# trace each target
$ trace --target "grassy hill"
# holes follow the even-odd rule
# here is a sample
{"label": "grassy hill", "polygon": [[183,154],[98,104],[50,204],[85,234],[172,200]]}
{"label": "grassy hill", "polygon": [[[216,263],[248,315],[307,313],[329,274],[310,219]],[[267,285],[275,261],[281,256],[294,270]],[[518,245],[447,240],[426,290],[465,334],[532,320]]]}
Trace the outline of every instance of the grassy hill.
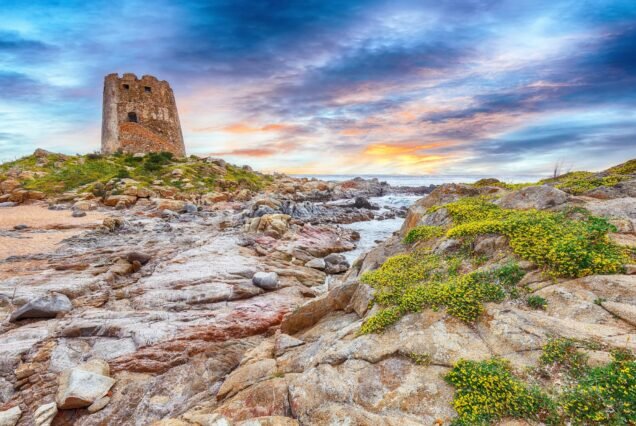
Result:
{"label": "grassy hill", "polygon": [[50,195],[71,191],[83,192],[92,190],[95,185],[108,183],[113,180],[133,179],[137,186],[161,185],[175,188],[183,192],[206,192],[214,190],[231,190],[245,188],[252,190],[260,190],[272,181],[272,177],[253,171],[248,167],[241,167],[228,164],[219,159],[207,159],[194,156],[186,158],[174,158],[170,152],[152,153],[141,156],[126,154],[116,154],[108,156],[97,154],[77,155],[71,156],[38,150],[34,154],[0,165],[0,181],[11,179],[18,180],[24,189],[40,191]]}

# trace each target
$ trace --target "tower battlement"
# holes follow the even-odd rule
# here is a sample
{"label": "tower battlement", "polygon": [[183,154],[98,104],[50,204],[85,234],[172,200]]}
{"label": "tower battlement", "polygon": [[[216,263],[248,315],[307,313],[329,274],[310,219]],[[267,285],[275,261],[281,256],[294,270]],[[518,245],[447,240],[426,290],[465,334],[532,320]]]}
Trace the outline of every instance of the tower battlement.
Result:
{"label": "tower battlement", "polygon": [[179,157],[185,156],[185,148],[176,103],[173,92],[168,82],[149,75],[143,75],[140,79],[134,73],[124,73],[122,77],[116,73],[106,75],[104,83],[102,132],[102,153],[111,154],[117,151],[132,153],[142,153],[168,151]]}

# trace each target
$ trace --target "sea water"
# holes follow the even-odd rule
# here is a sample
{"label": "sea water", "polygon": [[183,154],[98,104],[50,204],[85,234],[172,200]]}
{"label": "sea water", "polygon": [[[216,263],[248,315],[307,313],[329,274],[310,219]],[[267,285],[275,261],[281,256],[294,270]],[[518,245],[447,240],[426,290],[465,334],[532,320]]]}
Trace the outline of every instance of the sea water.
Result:
{"label": "sea water", "polygon": [[[376,220],[357,222],[350,224],[340,225],[345,228],[358,231],[360,236],[355,249],[343,254],[347,259],[351,263],[362,254],[367,252],[380,242],[385,240],[401,228],[404,218],[393,218],[395,219]],[[384,181],[395,187],[410,187],[427,186],[433,184],[437,185],[445,183],[471,183],[488,176],[462,175],[410,176],[360,175],[366,179],[376,178],[380,181]],[[420,198],[426,195],[400,194],[392,194],[368,199],[381,208],[380,213],[388,207],[398,208],[403,207],[409,207]],[[509,183],[536,182],[546,177],[545,176],[529,175],[516,175],[514,176],[504,176],[496,177],[501,181]],[[315,178],[330,181],[341,181],[353,179],[357,176],[350,175],[294,175],[299,177]]]}

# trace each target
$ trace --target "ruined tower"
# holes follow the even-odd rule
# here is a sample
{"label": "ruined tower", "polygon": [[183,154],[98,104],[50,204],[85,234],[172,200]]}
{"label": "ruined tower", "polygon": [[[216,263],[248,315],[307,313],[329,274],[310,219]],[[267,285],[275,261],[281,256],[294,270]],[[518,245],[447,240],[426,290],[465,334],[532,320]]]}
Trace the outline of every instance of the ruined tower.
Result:
{"label": "ruined tower", "polygon": [[175,100],[173,92],[168,82],[159,80],[153,76],[145,75],[139,80],[133,73],[125,73],[121,79],[117,73],[106,75],[104,83],[102,132],[102,153],[111,154],[119,150],[130,153],[142,153],[168,151],[179,157],[185,156],[185,148]]}

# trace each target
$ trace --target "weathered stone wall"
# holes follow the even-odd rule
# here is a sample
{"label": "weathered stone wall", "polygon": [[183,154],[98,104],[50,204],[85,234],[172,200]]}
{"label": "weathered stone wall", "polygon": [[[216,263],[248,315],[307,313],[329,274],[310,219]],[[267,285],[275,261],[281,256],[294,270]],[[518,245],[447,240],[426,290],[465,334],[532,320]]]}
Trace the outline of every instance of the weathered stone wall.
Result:
{"label": "weathered stone wall", "polygon": [[105,77],[103,105],[102,144],[102,152],[108,154],[114,153],[118,150],[131,153],[168,151],[178,156],[185,156],[185,148],[180,123],[173,91],[166,81],[160,81],[153,76],[145,75],[139,80],[133,73],[126,73],[120,78],[118,74],[110,74]]}

